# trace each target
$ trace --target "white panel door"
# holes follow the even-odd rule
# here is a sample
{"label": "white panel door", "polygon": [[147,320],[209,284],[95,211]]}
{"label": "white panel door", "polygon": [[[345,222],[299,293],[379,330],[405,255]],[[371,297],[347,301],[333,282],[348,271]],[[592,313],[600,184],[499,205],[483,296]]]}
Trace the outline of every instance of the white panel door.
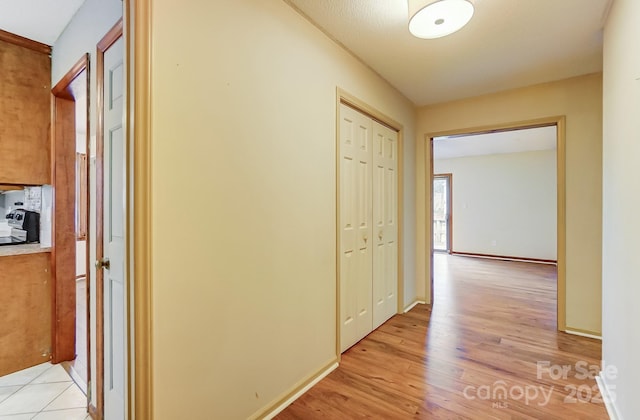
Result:
{"label": "white panel door", "polygon": [[124,87],[124,58],[123,41],[122,37],[104,52],[104,223],[104,254],[109,260],[109,266],[104,270],[104,419],[113,420],[125,419],[126,383],[127,372],[126,357],[127,340],[126,329],[126,293],[124,255],[125,249],[125,208],[126,202],[125,173],[126,163],[125,133],[123,125]]}
{"label": "white panel door", "polygon": [[351,108],[341,104],[340,111],[339,145],[340,171],[339,223],[340,229],[340,295],[341,351],[346,350],[372,331],[372,286],[371,282],[372,270],[372,217],[371,204],[372,196],[371,173],[371,145],[372,139],[371,120]]}
{"label": "white panel door", "polygon": [[397,132],[373,120],[372,126],[373,138],[373,247],[373,329],[377,328],[397,312],[397,238],[398,234],[397,225],[397,158],[398,136]]}

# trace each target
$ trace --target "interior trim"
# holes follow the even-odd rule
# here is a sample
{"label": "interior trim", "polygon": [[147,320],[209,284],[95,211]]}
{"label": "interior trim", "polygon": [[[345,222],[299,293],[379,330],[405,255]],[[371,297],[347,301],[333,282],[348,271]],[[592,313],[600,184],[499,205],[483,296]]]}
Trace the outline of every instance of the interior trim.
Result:
{"label": "interior trim", "polygon": [[[425,154],[427,172],[425,178],[425,197],[429,197],[429,203],[433,202],[433,190],[431,186],[433,182],[433,138],[442,136],[457,137],[472,134],[480,134],[549,126],[557,126],[557,145],[556,150],[557,164],[557,329],[564,332],[566,328],[566,117],[562,115],[529,120],[464,128],[425,134],[424,139],[426,143]],[[428,267],[426,289],[430,294],[430,301],[433,305],[433,237],[431,232],[433,224],[433,211],[426,211],[425,243],[429,245],[429,253],[430,263]]]}
{"label": "interior trim", "polygon": [[452,255],[474,257],[485,258],[506,260],[515,261],[533,262],[540,263],[555,265],[557,264],[557,260],[543,259],[525,257],[509,256],[498,255],[466,252],[451,251],[450,254]]}
{"label": "interior trim", "polygon": [[71,68],[58,82],[52,89],[52,93],[56,96],[71,100],[75,100],[74,99],[69,89],[69,86],[81,72],[88,69],[89,63],[89,54],[85,53]]}
{"label": "interior trim", "polygon": [[133,225],[129,231],[133,235],[132,248],[128,249],[127,257],[135,262],[128,261],[133,272],[133,319],[128,320],[133,326],[132,338],[133,346],[130,350],[129,361],[133,378],[130,378],[130,419],[154,419],[153,355],[152,288],[152,244],[153,240],[152,227],[153,216],[152,207],[152,176],[151,159],[152,111],[151,30],[151,19],[152,11],[151,0],[125,0],[125,16],[127,24],[125,39],[127,58],[131,60],[127,69],[127,78],[130,94],[126,116],[130,134],[133,138],[131,162],[133,179],[127,184],[134,190],[128,197],[136,196],[131,204]]}
{"label": "interior trim", "polygon": [[416,306],[419,304],[425,304],[427,303],[423,300],[417,299],[416,300],[404,308],[403,313],[406,313],[410,311]]}
{"label": "interior trim", "polygon": [[[60,363],[61,367],[65,370],[72,380],[85,395],[88,395],[88,384],[80,376],[71,364],[73,362],[67,361]],[[86,408],[88,409],[88,405]]]}
{"label": "interior trim", "polygon": [[568,328],[564,330],[568,334],[580,336],[590,338],[596,339],[602,341],[602,337],[601,333],[593,331],[574,328]]}
{"label": "interior trim", "polygon": [[0,40],[32,50],[38,52],[49,55],[51,54],[52,50],[51,46],[29,39],[0,29]]}
{"label": "interior trim", "polygon": [[95,406],[91,404],[89,404],[88,411],[89,416],[94,420],[98,420],[98,415],[97,410]]}
{"label": "interior trim", "polygon": [[333,360],[314,374],[304,380],[294,387],[292,391],[288,393],[266,409],[255,414],[249,417],[251,419],[256,419],[269,420],[273,418],[285,409],[306,392],[327,376],[339,366],[338,360]]}
{"label": "interior trim", "polygon": [[596,382],[601,394],[607,413],[611,420],[622,420],[623,418],[616,406],[615,401],[615,393],[609,387],[603,375],[602,370],[595,378]]}

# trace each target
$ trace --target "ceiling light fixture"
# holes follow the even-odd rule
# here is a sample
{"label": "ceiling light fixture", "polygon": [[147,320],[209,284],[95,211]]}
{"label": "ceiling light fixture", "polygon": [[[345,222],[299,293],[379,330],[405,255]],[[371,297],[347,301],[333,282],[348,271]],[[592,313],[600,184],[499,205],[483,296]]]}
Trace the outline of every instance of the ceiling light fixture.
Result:
{"label": "ceiling light fixture", "polygon": [[431,39],[443,37],[458,31],[468,23],[473,15],[474,11],[474,6],[469,0],[439,0],[434,2],[433,0],[408,0],[409,8],[409,30],[415,37],[426,39]]}

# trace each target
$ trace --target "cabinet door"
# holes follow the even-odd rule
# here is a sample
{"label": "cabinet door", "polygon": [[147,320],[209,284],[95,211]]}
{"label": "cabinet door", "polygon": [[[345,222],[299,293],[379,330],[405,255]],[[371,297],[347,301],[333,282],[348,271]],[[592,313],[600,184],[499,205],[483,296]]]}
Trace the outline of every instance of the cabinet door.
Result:
{"label": "cabinet door", "polygon": [[14,372],[49,361],[51,345],[51,286],[50,253],[37,253],[24,255],[0,256],[0,331],[0,376]]}
{"label": "cabinet door", "polygon": [[50,149],[49,138],[51,113],[50,108],[50,94],[51,63],[48,55],[0,40],[0,169],[0,183],[21,184],[50,184]]}

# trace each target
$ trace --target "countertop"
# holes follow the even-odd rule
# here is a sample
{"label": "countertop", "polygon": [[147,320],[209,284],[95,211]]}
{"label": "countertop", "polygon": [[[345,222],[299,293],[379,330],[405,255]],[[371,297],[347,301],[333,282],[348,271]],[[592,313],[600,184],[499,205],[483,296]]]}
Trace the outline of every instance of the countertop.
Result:
{"label": "countertop", "polygon": [[40,243],[33,244],[9,245],[0,246],[0,257],[9,256],[30,254],[41,253],[46,253],[51,252],[51,248],[42,248]]}

